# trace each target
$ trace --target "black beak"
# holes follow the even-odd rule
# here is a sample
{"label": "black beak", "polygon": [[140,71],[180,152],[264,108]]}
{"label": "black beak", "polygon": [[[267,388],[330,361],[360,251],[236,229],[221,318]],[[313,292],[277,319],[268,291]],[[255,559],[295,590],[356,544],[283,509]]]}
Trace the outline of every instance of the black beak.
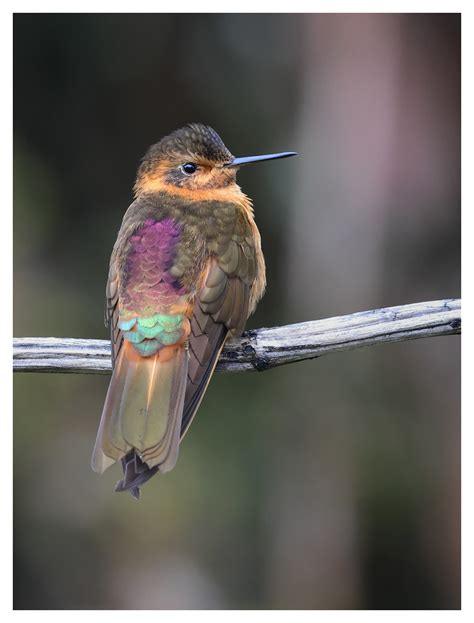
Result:
{"label": "black beak", "polygon": [[269,160],[291,157],[292,156],[299,155],[295,152],[281,152],[281,153],[265,155],[244,157],[236,158],[231,162],[225,165],[225,167],[235,167],[240,166],[251,163]]}

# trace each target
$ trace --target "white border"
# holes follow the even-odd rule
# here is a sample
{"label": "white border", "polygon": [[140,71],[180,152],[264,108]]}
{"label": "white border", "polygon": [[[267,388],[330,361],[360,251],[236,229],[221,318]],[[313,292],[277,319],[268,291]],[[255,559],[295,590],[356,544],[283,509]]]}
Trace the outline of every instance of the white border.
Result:
{"label": "white border", "polygon": [[[444,2],[435,0],[402,2],[385,1],[334,1],[306,2],[295,0],[290,4],[272,0],[241,0],[237,2],[193,2],[186,0],[172,3],[147,0],[125,1],[31,1],[2,2],[0,36],[3,89],[1,98],[2,160],[0,170],[2,178],[2,233],[1,242],[2,292],[12,292],[12,125],[12,12],[148,12],[152,13],[223,12],[325,12],[448,13],[462,12],[462,110],[462,163],[463,277],[462,281],[463,311],[463,376],[462,463],[463,467],[462,508],[462,542],[463,546],[462,567],[462,611],[427,612],[417,611],[358,611],[348,612],[326,611],[192,611],[151,611],[138,611],[135,616],[151,616],[172,621],[184,619],[196,621],[239,620],[259,621],[269,618],[276,621],[307,620],[339,621],[348,619],[361,621],[400,618],[407,620],[471,619],[474,615],[473,601],[474,581],[472,562],[474,521],[472,474],[474,470],[472,449],[474,408],[470,387],[474,384],[469,355],[473,352],[472,309],[472,280],[471,274],[473,223],[474,203],[472,189],[474,170],[472,158],[473,120],[474,113],[473,80],[474,38],[471,1]],[[11,572],[12,550],[12,468],[12,430],[11,351],[12,323],[11,300],[2,304],[1,343],[5,346],[1,350],[2,380],[0,396],[4,404],[1,419],[3,444],[1,453],[2,497],[4,502],[0,514],[1,555],[0,602],[3,621],[12,616],[21,619],[33,617],[38,621],[56,619],[76,619],[83,616],[98,617],[102,621],[113,617],[114,621],[130,621],[130,611],[24,611],[12,612],[12,576]]]}

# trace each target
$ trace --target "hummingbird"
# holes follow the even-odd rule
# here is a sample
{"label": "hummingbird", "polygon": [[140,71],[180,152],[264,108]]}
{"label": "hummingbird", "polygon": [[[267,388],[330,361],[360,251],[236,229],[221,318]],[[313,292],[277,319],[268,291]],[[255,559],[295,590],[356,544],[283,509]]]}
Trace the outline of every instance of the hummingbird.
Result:
{"label": "hummingbird", "polygon": [[92,458],[92,469],[101,474],[116,461],[121,460],[124,475],[115,488],[116,492],[128,491],[138,499],[141,486],[158,472],[168,472],[175,466],[180,442],[187,431],[200,404],[227,337],[240,335],[265,290],[266,274],[260,234],[255,222],[252,203],[236,182],[236,173],[241,165],[297,155],[293,152],[234,158],[214,129],[199,123],[192,123],[171,133],[149,148],[139,167],[134,187],[134,199],[125,214],[111,256],[106,290],[105,321],[110,326],[113,370],[104,405]]}

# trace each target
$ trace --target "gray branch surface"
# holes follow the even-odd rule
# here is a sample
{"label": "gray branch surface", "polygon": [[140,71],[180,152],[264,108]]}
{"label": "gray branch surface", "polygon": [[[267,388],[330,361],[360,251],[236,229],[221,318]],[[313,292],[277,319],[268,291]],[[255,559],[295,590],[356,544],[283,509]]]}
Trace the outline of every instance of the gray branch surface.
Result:
{"label": "gray branch surface", "polygon": [[[444,300],[418,303],[355,313],[349,315],[271,328],[263,328],[246,331],[241,337],[227,342],[218,362],[217,371],[261,371],[282,365],[351,349],[385,343],[461,333],[461,301],[457,299]],[[105,340],[62,338],[13,338],[13,369],[18,372],[111,373],[111,359],[110,342]]]}

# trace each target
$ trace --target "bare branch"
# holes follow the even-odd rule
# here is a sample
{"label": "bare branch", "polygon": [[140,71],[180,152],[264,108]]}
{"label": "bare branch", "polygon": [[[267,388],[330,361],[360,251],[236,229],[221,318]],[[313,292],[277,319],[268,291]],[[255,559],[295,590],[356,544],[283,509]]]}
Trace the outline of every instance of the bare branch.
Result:
{"label": "bare branch", "polygon": [[[274,367],[341,351],[384,343],[461,333],[461,301],[457,299],[448,299],[373,310],[327,319],[271,328],[262,328],[245,332],[242,337],[228,341],[220,358],[217,369],[221,371],[264,370]],[[110,341],[66,338],[14,338],[13,371],[87,373],[111,373]]]}

